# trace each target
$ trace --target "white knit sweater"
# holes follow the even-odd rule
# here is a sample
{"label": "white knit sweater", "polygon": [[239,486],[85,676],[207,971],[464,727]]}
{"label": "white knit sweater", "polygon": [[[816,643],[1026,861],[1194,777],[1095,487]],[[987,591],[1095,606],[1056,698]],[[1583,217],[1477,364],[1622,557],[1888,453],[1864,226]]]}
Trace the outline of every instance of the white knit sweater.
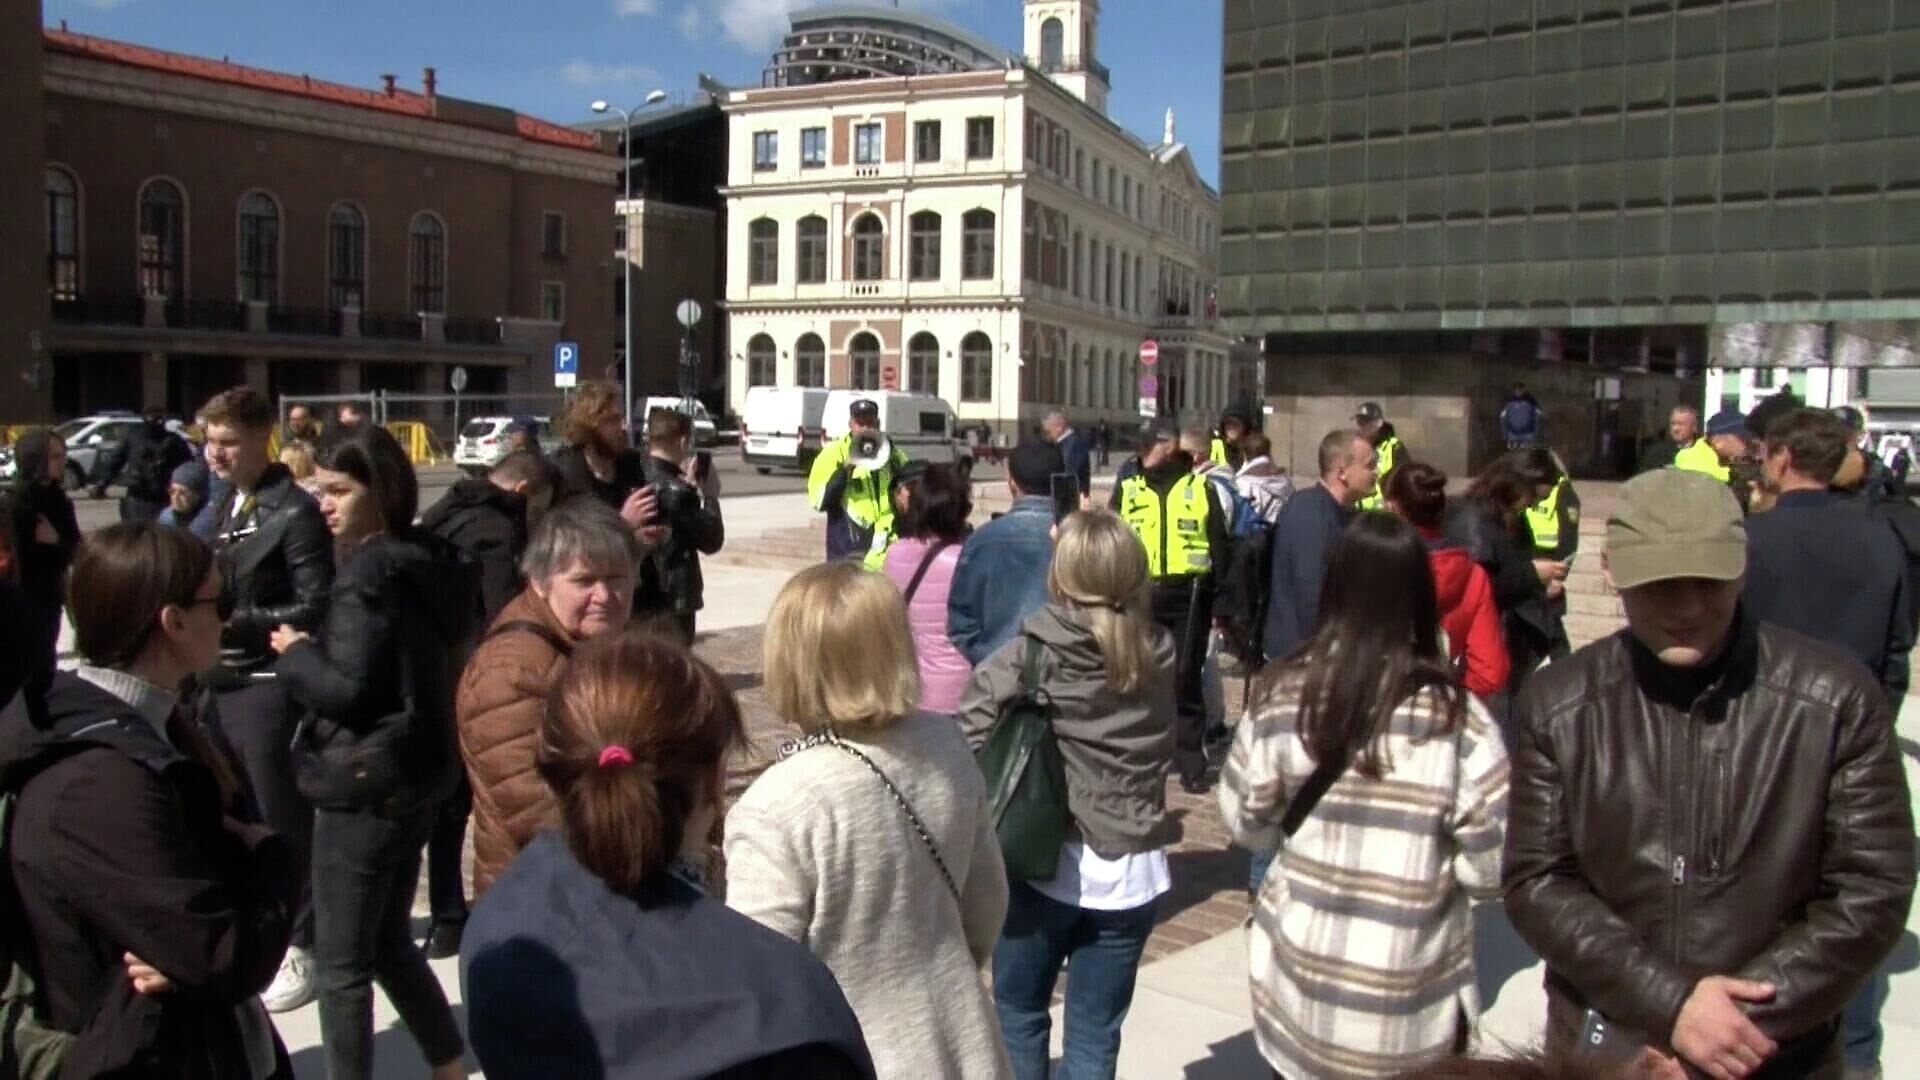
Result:
{"label": "white knit sweater", "polygon": [[816,745],[774,765],[737,801],[726,821],[727,904],[811,949],[834,973],[860,1021],[881,1080],[1001,1078],[1011,1074],[994,1007],[982,977],[1007,913],[1007,883],[1001,854],[988,818],[985,786],[970,750],[952,719],[919,714],[855,743],[901,791],[931,834],[961,894],[957,903],[924,843],[886,787],[867,766],[836,747]]}

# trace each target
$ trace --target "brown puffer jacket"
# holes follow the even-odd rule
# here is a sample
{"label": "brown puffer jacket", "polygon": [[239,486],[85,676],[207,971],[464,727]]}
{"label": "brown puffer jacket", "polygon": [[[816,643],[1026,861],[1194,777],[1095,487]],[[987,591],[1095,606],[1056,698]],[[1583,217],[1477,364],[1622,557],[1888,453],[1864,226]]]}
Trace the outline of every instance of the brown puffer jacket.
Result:
{"label": "brown puffer jacket", "polygon": [[[575,639],[558,625],[545,602],[529,588],[507,605],[465,669],[457,693],[456,714],[461,753],[471,781],[474,834],[473,888],[477,899],[549,822],[554,800],[534,767],[545,697],[563,669]],[[516,622],[546,628],[547,634],[510,626]]]}

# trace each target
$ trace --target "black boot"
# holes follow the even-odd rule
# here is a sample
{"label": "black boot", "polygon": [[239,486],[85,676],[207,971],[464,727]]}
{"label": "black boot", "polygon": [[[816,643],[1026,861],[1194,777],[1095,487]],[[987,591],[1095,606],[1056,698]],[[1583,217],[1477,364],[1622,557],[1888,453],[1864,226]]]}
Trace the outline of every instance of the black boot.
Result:
{"label": "black boot", "polygon": [[423,950],[428,958],[435,960],[458,956],[463,935],[465,919],[455,920],[434,920],[430,925],[428,934],[423,946]]}

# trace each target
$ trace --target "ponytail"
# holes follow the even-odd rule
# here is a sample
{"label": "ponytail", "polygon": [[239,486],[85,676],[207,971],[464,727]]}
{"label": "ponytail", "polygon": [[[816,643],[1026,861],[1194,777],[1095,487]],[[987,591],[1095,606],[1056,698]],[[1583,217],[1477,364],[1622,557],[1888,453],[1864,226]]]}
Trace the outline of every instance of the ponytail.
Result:
{"label": "ponytail", "polygon": [[1104,604],[1080,604],[1069,596],[1068,602],[1078,604],[1087,615],[1090,630],[1101,652],[1108,685],[1118,693],[1133,694],[1143,686],[1152,655],[1154,624],[1135,608],[1125,608]]}

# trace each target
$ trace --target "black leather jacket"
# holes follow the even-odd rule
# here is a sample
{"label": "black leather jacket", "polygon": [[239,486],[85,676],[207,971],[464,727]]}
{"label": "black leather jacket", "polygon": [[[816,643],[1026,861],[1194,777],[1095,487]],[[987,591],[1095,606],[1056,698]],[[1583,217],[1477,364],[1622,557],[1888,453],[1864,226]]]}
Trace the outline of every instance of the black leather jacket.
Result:
{"label": "black leather jacket", "polygon": [[1704,677],[1666,667],[1623,631],[1541,671],[1522,693],[1504,865],[1506,909],[1516,929],[1547,961],[1550,1039],[1577,1040],[1584,1009],[1593,1008],[1613,1023],[1611,1040],[1667,1046],[1679,1011],[1699,979],[1717,973],[1774,984],[1773,1000],[1743,1008],[1781,1048],[1755,1077],[1837,1075],[1836,1036],[1845,1003],[1894,946],[1903,928],[1915,883],[1912,815],[1887,698],[1865,669],[1838,650],[1742,615],[1725,659]]}
{"label": "black leather jacket", "polygon": [[647,556],[655,571],[650,580],[653,586],[651,595],[635,594],[634,611],[668,611],[680,614],[696,612],[703,607],[704,582],[699,555],[718,553],[725,541],[724,525],[718,500],[706,500],[699,487],[683,475],[680,467],[662,458],[648,456],[645,465],[646,482],[653,486],[659,506],[656,522],[670,526],[668,538]]}
{"label": "black leather jacket", "polygon": [[314,499],[298,486],[284,465],[272,464],[266,471],[238,521],[233,516],[235,501],[249,498],[232,488],[215,508],[215,544],[227,593],[235,609],[222,634],[222,665],[235,669],[252,669],[273,660],[267,639],[282,623],[312,633],[324,619],[335,568],[333,537]]}

